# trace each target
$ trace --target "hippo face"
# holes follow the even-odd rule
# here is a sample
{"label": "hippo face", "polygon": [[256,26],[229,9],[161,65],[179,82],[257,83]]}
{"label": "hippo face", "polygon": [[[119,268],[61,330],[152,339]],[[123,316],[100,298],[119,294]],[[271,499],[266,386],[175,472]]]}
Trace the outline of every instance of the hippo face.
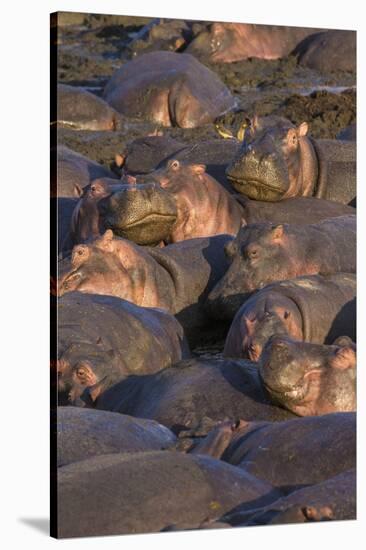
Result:
{"label": "hippo face", "polygon": [[153,172],[150,176],[164,189],[169,190],[174,193],[179,191],[184,184],[195,180],[198,182],[202,180],[202,176],[205,174],[206,166],[203,164],[191,164],[174,159],[171,159],[161,168]]}
{"label": "hippo face", "polygon": [[60,358],[57,362],[58,388],[59,395],[67,393],[69,404],[80,404],[79,400],[84,393],[86,389],[90,398],[94,401],[107,383],[109,384],[113,383],[113,375],[119,371],[114,364],[114,355],[113,350],[105,351],[100,351],[94,346],[81,343],[72,345],[62,353]]}
{"label": "hippo face", "polygon": [[216,303],[218,307],[221,307],[226,317],[231,318],[250,293],[274,281],[283,280],[297,276],[297,268],[295,263],[291,258],[289,251],[286,246],[286,224],[274,225],[268,222],[258,224],[251,224],[241,228],[235,239],[226,245],[225,252],[231,263],[229,268],[225,275],[213,289],[208,298],[210,303]]}
{"label": "hippo face", "polygon": [[307,133],[308,125],[304,122],[296,128],[287,120],[277,117],[268,117],[268,122],[264,119],[259,120],[255,117],[246,129],[242,145],[233,161],[226,170],[227,177],[237,191],[252,199],[266,201],[277,201],[294,195],[296,190],[298,181],[301,176],[301,141]]}
{"label": "hippo face", "polygon": [[88,244],[78,245],[73,248],[71,259],[63,262],[60,270],[58,286],[58,295],[61,296],[67,292],[77,291],[87,293],[117,296],[133,302],[136,297],[133,288],[135,277],[139,278],[139,269],[134,264],[136,253],[132,245],[127,241],[121,241],[124,256],[122,262],[114,250],[113,231],[107,230],[104,235]]}
{"label": "hippo face", "polygon": [[289,338],[276,336],[269,340],[264,349],[260,361],[259,370],[262,381],[273,401],[301,416],[324,414],[335,412],[355,411],[355,393],[356,359],[355,350],[349,347],[328,346],[294,341]]}
{"label": "hippo face", "polygon": [[139,185],[125,185],[101,204],[99,209],[103,220],[104,229],[112,229],[115,234],[141,245],[155,245],[162,241],[167,240],[177,218],[177,210],[174,197],[155,183],[148,183]]}

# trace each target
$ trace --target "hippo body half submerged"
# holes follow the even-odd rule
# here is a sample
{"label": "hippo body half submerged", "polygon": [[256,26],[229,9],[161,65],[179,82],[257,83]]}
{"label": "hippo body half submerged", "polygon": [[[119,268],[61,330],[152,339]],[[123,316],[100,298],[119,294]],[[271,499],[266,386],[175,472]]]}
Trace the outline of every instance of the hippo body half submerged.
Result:
{"label": "hippo body half submerged", "polygon": [[172,432],[165,427],[151,420],[141,419],[105,411],[96,411],[85,408],[67,406],[69,407],[58,407],[55,415],[53,428],[57,433],[57,463],[58,467],[99,455],[117,453],[132,453],[163,449],[171,447],[175,443],[176,439]]}
{"label": "hippo body half submerged", "polygon": [[112,411],[139,417],[153,419],[166,426],[176,433],[190,431],[193,435],[197,435],[197,428],[202,429],[202,424],[219,422],[225,418],[275,421],[290,418],[295,415],[271,403],[264,391],[259,376],[257,366],[247,361],[192,359],[174,365],[152,376],[140,377],[130,377],[107,390],[96,399],[95,406],[99,409]]}
{"label": "hippo body half submerged", "polygon": [[298,490],[266,506],[255,511],[239,507],[225,515],[221,520],[233,526],[240,526],[276,524],[302,523],[318,521],[328,521],[351,520],[356,519],[356,469],[350,469],[322,482]]}
{"label": "hippo body half submerged", "polygon": [[120,115],[102,99],[82,88],[60,84],[57,86],[57,125],[69,127],[78,130],[89,130],[93,131],[108,130],[116,130]]}
{"label": "hippo body half submerged", "polygon": [[305,121],[297,127],[287,120],[276,116],[260,118],[255,117],[246,131],[242,145],[226,171],[227,176],[236,190],[252,199],[270,201],[277,201],[287,198],[299,196],[313,196],[353,205],[356,197],[356,143],[351,141],[329,140],[315,140],[307,136],[309,126]]}
{"label": "hippo body half submerged", "polygon": [[125,64],[115,73],[107,84],[104,91],[104,99],[119,112],[129,116],[149,119],[166,126],[178,126],[184,128],[194,128],[211,122],[217,117],[235,106],[235,100],[227,88],[214,73],[189,54],[179,54],[172,52],[153,52],[143,55]]}
{"label": "hippo body half submerged", "polygon": [[[296,278],[291,280],[273,283],[260,290],[243,303],[237,312],[227,335],[224,351],[224,355],[230,357],[242,357],[257,361],[267,340],[273,335],[286,335],[298,340],[318,344],[332,344],[336,338],[345,335],[350,337],[354,341],[356,337],[356,275],[341,273],[327,276],[317,275]],[[217,315],[221,313],[220,309],[215,307],[214,311]],[[231,312],[228,306],[227,315]]]}
{"label": "hippo body half submerged", "polygon": [[319,415],[335,412],[356,411],[356,355],[352,346],[330,346],[298,342],[282,337],[272,337],[267,343],[260,358],[259,372],[266,389],[274,402],[301,416]]}
{"label": "hippo body half submerged", "polygon": [[236,238],[226,246],[226,253],[231,260],[231,264],[225,275],[211,292],[208,298],[208,306],[216,311],[222,308],[222,315],[231,316],[250,295],[254,291],[276,281],[286,280],[305,275],[332,274],[341,272],[352,273],[356,272],[356,215],[333,218],[314,224],[305,225],[260,223],[246,226],[241,229]]}
{"label": "hippo body half submerged", "polygon": [[102,455],[61,467],[58,472],[58,538],[157,532],[174,527],[178,529],[197,528],[202,524],[214,521],[240,504],[244,507],[250,508],[253,502],[264,505],[280,497],[281,493],[273,489],[271,485],[248,474],[244,471],[210,457],[189,455],[167,451],[151,451],[146,453]]}
{"label": "hippo body half submerged", "polygon": [[329,30],[323,32],[312,34],[299,43],[293,52],[298,58],[299,64],[321,72],[344,71],[356,72],[356,32],[344,30]]}
{"label": "hippo body half submerged", "polygon": [[63,392],[68,391],[70,400],[75,401],[85,390],[96,395],[105,388],[130,374],[150,373],[162,369],[179,360],[189,356],[189,351],[182,328],[175,318],[166,312],[154,309],[145,309],[115,297],[76,293],[69,293],[59,299],[58,308],[58,391]]}
{"label": "hippo body half submerged", "polygon": [[310,34],[316,32],[317,29],[280,26],[236,23],[218,23],[211,24],[209,30],[203,30],[191,43],[185,51],[198,56],[207,58],[214,63],[229,63],[254,57],[264,59],[277,59],[287,56],[301,40]]}
{"label": "hippo body half submerged", "polygon": [[316,484],[356,467],[356,413],[348,412],[288,420],[283,422],[241,422],[236,429],[232,427],[230,422],[225,422],[214,429],[201,444],[201,452],[207,454],[217,450],[220,438],[225,443],[220,447],[221,459],[239,467],[281,489],[286,493],[291,493],[304,486]]}

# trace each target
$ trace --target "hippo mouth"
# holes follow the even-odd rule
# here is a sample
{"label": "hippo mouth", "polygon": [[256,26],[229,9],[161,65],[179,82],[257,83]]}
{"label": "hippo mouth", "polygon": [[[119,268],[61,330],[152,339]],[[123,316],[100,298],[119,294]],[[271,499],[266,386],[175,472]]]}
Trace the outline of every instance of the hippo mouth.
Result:
{"label": "hippo mouth", "polygon": [[256,200],[277,200],[282,197],[287,190],[280,187],[277,187],[261,180],[246,178],[240,178],[227,174],[226,175],[228,180],[232,183],[233,187],[250,198]]}
{"label": "hippo mouth", "polygon": [[154,224],[158,222],[164,221],[170,224],[175,222],[177,216],[170,214],[161,214],[156,213],[152,214],[149,214],[140,219],[131,222],[124,225],[119,225],[119,229],[126,229],[138,227],[141,225]]}

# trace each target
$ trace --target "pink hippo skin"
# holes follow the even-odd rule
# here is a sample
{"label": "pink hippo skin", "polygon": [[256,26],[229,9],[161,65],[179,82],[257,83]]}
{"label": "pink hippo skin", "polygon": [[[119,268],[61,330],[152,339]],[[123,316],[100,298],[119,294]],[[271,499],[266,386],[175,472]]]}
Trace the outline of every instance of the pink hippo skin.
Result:
{"label": "pink hippo skin", "polygon": [[236,200],[216,180],[206,173],[206,166],[202,164],[193,164],[175,159],[170,159],[165,166],[142,178],[147,181],[156,181],[164,189],[170,192],[175,197],[177,208],[177,220],[171,231],[168,242],[173,243],[188,239],[212,236],[222,234],[236,235],[244,220],[242,213],[242,208]]}
{"label": "pink hippo skin", "polygon": [[319,29],[263,25],[236,23],[224,23],[218,22],[211,24],[209,30],[202,31],[186,50],[189,53],[207,57],[214,63],[229,63],[254,57],[265,59],[277,59],[287,56],[301,40]]}

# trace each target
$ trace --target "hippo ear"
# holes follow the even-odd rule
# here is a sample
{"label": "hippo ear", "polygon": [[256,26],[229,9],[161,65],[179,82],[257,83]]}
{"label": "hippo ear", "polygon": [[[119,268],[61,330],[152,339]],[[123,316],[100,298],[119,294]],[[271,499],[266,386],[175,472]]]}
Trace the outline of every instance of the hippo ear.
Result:
{"label": "hippo ear", "polygon": [[194,173],[194,174],[199,175],[205,174],[204,173],[206,169],[206,165],[202,164],[194,164],[193,166],[192,164],[192,169]]}
{"label": "hippo ear", "polygon": [[213,23],[211,26],[211,33],[215,36],[221,34],[224,30],[224,28],[222,24],[220,23]]}
{"label": "hippo ear", "polygon": [[125,159],[126,158],[122,155],[117,153],[115,156],[115,163],[118,168],[121,168],[123,166]]}
{"label": "hippo ear", "polygon": [[103,246],[107,246],[112,242],[114,235],[112,230],[108,228],[99,240],[99,244],[101,244],[103,248]]}
{"label": "hippo ear", "polygon": [[282,237],[284,232],[284,228],[282,224],[278,224],[280,225],[273,226],[271,232],[272,241],[273,240],[280,240]]}
{"label": "hippo ear", "polygon": [[338,369],[344,370],[350,368],[354,368],[356,365],[356,354],[354,350],[350,347],[340,347],[335,353],[329,362],[331,367]]}
{"label": "hippo ear", "polygon": [[296,128],[296,132],[298,137],[303,137],[307,135],[308,131],[308,123],[304,121]]}
{"label": "hippo ear", "polygon": [[75,197],[81,197],[82,193],[83,195],[83,190],[81,186],[79,184],[75,183],[74,186],[74,193]]}

